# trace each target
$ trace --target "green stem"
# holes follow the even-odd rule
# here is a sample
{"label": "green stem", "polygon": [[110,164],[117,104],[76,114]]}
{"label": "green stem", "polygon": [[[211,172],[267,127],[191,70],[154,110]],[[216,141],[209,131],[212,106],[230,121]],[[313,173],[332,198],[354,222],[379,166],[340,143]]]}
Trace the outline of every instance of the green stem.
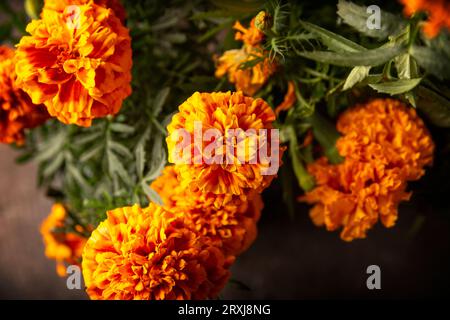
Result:
{"label": "green stem", "polygon": [[336,147],[336,141],[340,136],[333,125],[324,118],[317,113],[319,112],[315,112],[309,119],[313,129],[313,133],[318,142],[320,143],[324,150],[324,152],[330,163],[336,164],[343,161],[343,157],[341,157]]}
{"label": "green stem", "polygon": [[300,187],[306,192],[307,192],[314,188],[315,184],[314,178],[307,171],[302,163],[300,155],[298,151],[298,142],[295,130],[292,126],[287,127],[287,132],[289,139],[289,152],[292,160],[294,172],[297,178]]}

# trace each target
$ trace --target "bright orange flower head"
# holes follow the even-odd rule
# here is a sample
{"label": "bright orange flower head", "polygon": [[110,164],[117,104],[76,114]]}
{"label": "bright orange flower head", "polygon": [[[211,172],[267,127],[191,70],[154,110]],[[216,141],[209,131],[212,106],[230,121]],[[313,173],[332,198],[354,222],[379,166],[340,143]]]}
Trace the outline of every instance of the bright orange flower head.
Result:
{"label": "bright orange flower head", "polygon": [[367,232],[379,219],[387,227],[393,227],[397,218],[399,202],[409,199],[410,193],[406,192],[407,181],[416,180],[425,174],[424,167],[432,163],[434,144],[422,121],[412,109],[395,100],[387,99],[376,99],[367,104],[354,107],[343,113],[337,122],[337,129],[343,136],[337,140],[338,152],[346,158],[342,164],[330,165],[324,157],[308,166],[308,171],[316,178],[316,188],[306,194],[301,200],[316,206],[309,212],[316,225],[325,225],[329,231],[342,228],[341,236],[343,240],[350,241],[356,238],[364,238]]}
{"label": "bright orange flower head", "polygon": [[[273,161],[268,161],[260,156],[266,153],[272,159],[279,158],[280,150],[277,139],[272,137],[272,123],[275,119],[275,114],[268,104],[261,99],[255,99],[244,96],[241,92],[233,93],[200,93],[196,92],[179,107],[179,112],[173,116],[172,120],[168,127],[169,135],[167,139],[169,154],[169,162],[178,164],[182,186],[189,186],[202,192],[211,192],[215,194],[232,194],[239,195],[247,193],[251,188],[260,191],[266,187],[274,177],[278,168]],[[275,174],[269,169],[275,169]]]}
{"label": "bright orange flower head", "polygon": [[67,214],[63,205],[57,203],[53,205],[50,215],[45,219],[41,225],[40,230],[45,246],[45,254],[47,258],[56,260],[57,264],[56,268],[58,275],[62,277],[66,276],[66,264],[73,265],[80,265],[82,252],[87,239],[76,233],[72,233],[64,232],[57,229],[65,227],[65,222]]}
{"label": "bright orange flower head", "polygon": [[[65,9],[69,6],[76,6],[88,4],[91,0],[44,0],[44,5],[43,10],[51,10],[56,11],[60,13],[63,13]],[[123,22],[125,21],[126,17],[126,12],[120,1],[121,0],[93,0],[95,4],[107,8],[112,9],[115,15]]]}
{"label": "bright orange flower head", "polygon": [[[261,47],[242,47],[244,48],[225,51],[223,55],[217,59],[217,63],[215,76],[219,78],[227,74],[229,82],[235,84],[237,90],[242,92],[247,95],[252,96],[263,87],[272,74],[274,74],[276,70],[276,63],[272,62],[267,56],[267,53]],[[242,65],[247,62],[251,62],[256,59],[262,59],[261,61],[246,68],[242,68]]]}
{"label": "bright orange flower head", "polygon": [[156,300],[191,299],[204,299],[216,297],[225,284],[229,276],[228,268],[232,259],[226,259],[220,250],[211,244],[208,238],[202,237],[195,232],[181,219],[157,205],[152,204],[147,208],[142,209],[138,206],[120,208],[107,212],[107,218],[93,232],[84,249],[82,268],[87,291],[91,299],[115,299],[128,300],[133,299]]}
{"label": "bright orange flower head", "polygon": [[48,114],[43,106],[34,105],[28,95],[19,88],[15,83],[16,77],[14,66],[14,52],[11,48],[4,46],[0,46],[0,143],[9,143],[23,144],[24,140],[24,129],[36,127],[44,122],[48,118]]}
{"label": "bright orange flower head", "polygon": [[424,25],[423,30],[426,35],[430,38],[435,37],[439,33],[441,29],[446,28],[450,30],[450,3],[446,0],[399,0],[404,6],[404,11],[405,15],[410,16],[417,12],[426,12],[428,15],[428,19]]}
{"label": "bright orange flower head", "polygon": [[255,25],[255,18],[253,18],[250,23],[250,24],[249,28],[247,28],[243,27],[241,23],[238,21],[236,21],[233,27],[237,31],[235,35],[235,39],[244,42],[245,45],[252,46],[256,46],[260,44],[264,38],[264,33],[258,29]]}
{"label": "bright orange flower head", "polygon": [[263,204],[261,196],[256,192],[252,192],[251,194],[238,196],[229,194],[223,194],[217,195],[209,192],[205,193],[198,191],[194,191],[188,188],[181,186],[178,170],[176,166],[167,166],[164,170],[162,175],[153,182],[151,186],[161,197],[166,208],[187,220],[192,224],[197,232],[212,239],[216,246],[222,249],[225,255],[235,256],[247,250],[256,238],[257,232],[257,223],[260,217]]}
{"label": "bright orange flower head", "polygon": [[20,87],[29,94],[35,104],[44,103],[50,114],[66,124],[75,124],[83,126],[91,126],[92,119],[118,113],[123,101],[131,92],[130,82],[132,61],[131,50],[131,41],[128,31],[111,10],[90,2],[84,5],[66,7],[63,13],[52,10],[44,10],[40,20],[34,20],[26,27],[31,36],[23,36],[18,46],[16,57],[16,71]]}

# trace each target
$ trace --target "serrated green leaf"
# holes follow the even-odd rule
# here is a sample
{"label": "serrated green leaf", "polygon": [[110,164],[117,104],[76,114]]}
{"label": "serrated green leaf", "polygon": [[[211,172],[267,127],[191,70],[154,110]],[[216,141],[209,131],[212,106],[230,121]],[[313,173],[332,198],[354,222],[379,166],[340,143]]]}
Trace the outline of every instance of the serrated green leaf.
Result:
{"label": "serrated green leaf", "polygon": [[375,90],[380,93],[386,93],[392,95],[396,95],[407,92],[411,90],[419,84],[422,79],[423,78],[415,78],[413,79],[401,79],[393,81],[389,81],[375,84],[369,84],[369,86]]}
{"label": "serrated green leaf", "polygon": [[298,52],[298,55],[318,62],[347,67],[366,66],[376,66],[385,63],[396,56],[402,53],[406,50],[403,46],[397,45],[389,47],[382,47],[364,51],[364,55],[360,52],[336,52],[320,51]]}
{"label": "serrated green leaf", "polygon": [[159,194],[146,183],[143,181],[141,184],[142,189],[147,197],[148,197],[150,201],[154,203],[159,205],[163,205],[163,202]]}
{"label": "serrated green leaf", "polygon": [[46,178],[50,177],[52,175],[61,167],[64,162],[64,154],[61,152],[48,163],[43,171],[43,176]]}
{"label": "serrated green leaf", "polygon": [[152,156],[150,159],[149,170],[146,174],[143,180],[148,182],[149,181],[156,179],[161,173],[165,166],[167,162],[166,159],[166,152],[164,148],[162,146],[162,139],[156,139],[153,146],[152,152]]}
{"label": "serrated green leaf", "polygon": [[449,100],[440,94],[421,85],[415,89],[417,96],[417,108],[424,112],[428,119],[436,126],[450,128],[450,100]]}
{"label": "serrated green leaf", "polygon": [[103,145],[101,144],[99,145],[95,145],[91,148],[82,153],[79,158],[80,160],[80,162],[85,162],[91,159],[101,152],[100,151],[103,149]]}
{"label": "serrated green leaf", "polygon": [[57,155],[57,153],[61,151],[65,142],[66,136],[66,132],[64,131],[59,131],[55,136],[51,138],[44,144],[42,148],[37,154],[34,158],[37,162],[40,162],[45,161]]}
{"label": "serrated green leaf", "polygon": [[96,140],[102,136],[104,132],[100,131],[96,131],[91,133],[79,136],[73,143],[76,145],[80,146],[91,142]]}
{"label": "serrated green leaf", "polygon": [[360,32],[368,36],[380,39],[384,39],[402,29],[406,24],[404,20],[401,17],[382,10],[380,13],[380,29],[369,29],[367,25],[368,20],[372,13],[368,11],[368,6],[361,6],[348,1],[339,0],[337,7],[338,7],[337,13],[343,20],[347,24],[351,26]]}
{"label": "serrated green leaf", "polygon": [[401,79],[407,79],[416,78],[418,75],[417,65],[415,60],[414,59],[409,53],[405,53],[403,54],[398,56],[394,58],[394,61],[398,76]]}
{"label": "serrated green leaf", "polygon": [[120,123],[113,123],[110,125],[110,129],[115,132],[120,133],[133,133],[135,129],[133,127],[126,124]]}
{"label": "serrated green leaf", "polygon": [[155,99],[153,106],[153,116],[155,116],[159,115],[162,109],[162,108],[166,102],[168,96],[170,92],[170,88],[168,87],[166,87],[159,91],[159,92]]}
{"label": "serrated green leaf", "polygon": [[119,154],[128,158],[132,158],[133,157],[131,152],[130,152],[128,148],[121,144],[115,141],[109,141],[108,144],[109,148]]}
{"label": "serrated green leaf", "polygon": [[143,178],[144,169],[145,163],[145,152],[144,145],[143,143],[139,143],[137,147],[135,152],[136,160],[136,168],[139,179],[142,180]]}
{"label": "serrated green leaf", "polygon": [[418,64],[422,67],[428,72],[434,75],[439,79],[450,79],[450,64],[448,58],[444,55],[427,47],[416,46],[412,46],[411,51],[411,55],[416,59]]}
{"label": "serrated green leaf", "polygon": [[89,193],[91,189],[91,188],[87,181],[86,180],[78,170],[75,166],[69,163],[67,166],[67,171],[69,174],[75,181],[83,190],[84,192]]}
{"label": "serrated green leaf", "polygon": [[318,26],[311,23],[302,21],[301,24],[303,28],[310,32],[317,35],[321,40],[330,50],[338,52],[357,52],[366,50],[367,49],[358,44],[339,35]]}
{"label": "serrated green leaf", "polygon": [[109,170],[110,175],[112,176],[116,174],[128,185],[132,185],[131,178],[121,162],[115,155],[114,153],[108,150],[107,153],[108,164]]}
{"label": "serrated green leaf", "polygon": [[360,82],[366,78],[369,74],[370,68],[372,67],[364,66],[358,66],[353,68],[346,79],[345,84],[344,82],[343,90],[346,90],[351,88],[356,84]]}

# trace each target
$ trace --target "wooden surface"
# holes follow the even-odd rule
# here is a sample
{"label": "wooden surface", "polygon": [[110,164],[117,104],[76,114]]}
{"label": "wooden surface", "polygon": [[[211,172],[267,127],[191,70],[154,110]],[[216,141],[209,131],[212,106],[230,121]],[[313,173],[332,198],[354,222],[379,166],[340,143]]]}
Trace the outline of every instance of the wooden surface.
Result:
{"label": "wooden surface", "polygon": [[65,279],[58,277],[55,272],[55,265],[54,261],[47,260],[44,255],[44,248],[39,231],[40,223],[49,212],[51,204],[36,186],[36,168],[33,164],[17,165],[14,160],[17,153],[7,146],[0,145],[0,288],[0,298],[7,299],[15,298],[20,299],[55,299],[78,298],[84,297],[84,292],[66,289]]}

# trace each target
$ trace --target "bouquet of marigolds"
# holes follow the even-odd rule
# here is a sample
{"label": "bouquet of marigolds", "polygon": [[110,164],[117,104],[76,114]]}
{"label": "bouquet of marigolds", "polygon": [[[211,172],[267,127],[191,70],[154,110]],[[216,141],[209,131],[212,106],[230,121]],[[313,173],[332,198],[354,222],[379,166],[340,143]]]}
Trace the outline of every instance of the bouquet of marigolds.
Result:
{"label": "bouquet of marigolds", "polygon": [[[20,150],[19,162],[34,161],[38,163],[38,182],[55,204],[40,228],[47,258],[56,260],[56,273],[65,277],[68,266],[79,266],[90,299],[215,299],[232,277],[230,269],[257,237],[257,224],[265,204],[262,192],[275,184],[283,190],[278,202],[285,202],[293,215],[295,200],[309,205],[312,224],[338,233],[343,242],[362,241],[376,224],[394,228],[400,212],[399,204],[409,200],[413,192],[410,183],[424,177],[429,167],[445,172],[450,150],[450,3],[444,0],[393,0],[381,7],[360,1],[293,1],[175,0],[171,1],[129,0],[29,0],[0,3],[0,141]],[[433,181],[418,186],[433,192]]]}

